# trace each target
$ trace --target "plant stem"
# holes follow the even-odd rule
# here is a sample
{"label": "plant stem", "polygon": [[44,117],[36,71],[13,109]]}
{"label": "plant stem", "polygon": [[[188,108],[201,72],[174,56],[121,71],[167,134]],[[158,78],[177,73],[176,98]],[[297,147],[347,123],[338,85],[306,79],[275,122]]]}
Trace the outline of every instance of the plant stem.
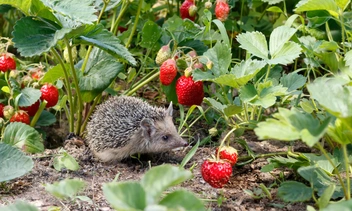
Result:
{"label": "plant stem", "polygon": [[134,88],[125,94],[128,96],[130,96],[137,91],[137,90],[145,85],[158,76],[159,76],[160,72],[158,70],[157,72],[144,81]]}
{"label": "plant stem", "polygon": [[347,191],[346,200],[349,200],[350,198],[351,193],[350,188],[350,172],[349,174],[350,169],[349,160],[347,150],[347,146],[348,145],[344,144],[342,146],[344,158],[344,160],[346,175]]}
{"label": "plant stem", "polygon": [[271,67],[271,65],[268,65],[268,69],[266,73],[266,75],[264,81],[265,82],[266,82],[270,73]]}
{"label": "plant stem", "polygon": [[[334,169],[335,171],[336,169],[336,174],[343,190],[346,200],[348,199],[346,198],[350,198],[349,195],[347,196],[348,191],[347,191],[341,176],[339,171],[338,171],[336,166],[333,162],[330,157],[327,153],[326,151],[320,143],[315,144],[317,145],[318,149],[322,152]],[[349,186],[348,189],[350,189]],[[347,169],[346,172],[348,171]]]}
{"label": "plant stem", "polygon": [[36,113],[32,119],[30,123],[31,128],[32,127],[35,127],[36,123],[38,120],[42,112],[45,108],[47,104],[47,101],[45,100],[43,100],[40,105]]}
{"label": "plant stem", "polygon": [[[255,156],[255,159],[260,158],[272,157],[274,156],[285,155],[285,156],[289,153],[287,152],[273,152],[275,153],[270,153],[260,154]],[[254,158],[251,156],[240,156],[242,157],[238,157],[238,161],[248,161]]]}
{"label": "plant stem", "polygon": [[69,121],[69,131],[72,132],[74,131],[74,113],[72,99],[73,98],[71,89],[70,85],[70,81],[69,76],[64,63],[62,59],[58,53],[55,48],[52,48],[52,52],[60,64],[63,70],[64,74],[64,83],[67,90],[68,100],[70,108],[69,109],[70,116],[68,117]]}
{"label": "plant stem", "polygon": [[78,135],[80,135],[80,127],[82,119],[83,103],[79,87],[79,84],[76,72],[73,61],[72,54],[72,48],[68,39],[64,37],[64,41],[68,50],[68,54],[70,63],[70,67],[73,78],[73,82],[75,87],[75,92],[78,98],[78,109],[77,116],[76,129],[75,133]]}
{"label": "plant stem", "polygon": [[121,9],[117,18],[113,24],[113,27],[111,31],[116,35],[117,34],[119,22],[120,22],[126,10],[128,5],[129,5],[129,0],[125,0],[122,2]]}
{"label": "plant stem", "polygon": [[143,0],[139,0],[139,2],[137,12],[135,18],[135,22],[134,22],[132,30],[128,40],[125,46],[127,48],[129,47],[131,42],[132,42],[132,39],[137,28],[138,23],[140,15],[141,9],[143,2]]}
{"label": "plant stem", "polygon": [[102,93],[100,93],[96,98],[93,103],[89,110],[87,115],[81,127],[81,131],[84,131],[86,128],[86,126],[88,122],[89,118],[93,112],[97,104],[100,100],[102,97]]}

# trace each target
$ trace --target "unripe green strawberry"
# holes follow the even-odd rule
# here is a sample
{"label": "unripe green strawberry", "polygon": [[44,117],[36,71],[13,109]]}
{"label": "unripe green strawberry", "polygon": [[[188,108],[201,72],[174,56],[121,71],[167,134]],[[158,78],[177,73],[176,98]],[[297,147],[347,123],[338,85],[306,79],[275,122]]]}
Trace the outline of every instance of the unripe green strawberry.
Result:
{"label": "unripe green strawberry", "polygon": [[0,71],[5,72],[9,71],[7,70],[12,70],[16,69],[16,63],[14,59],[13,60],[13,55],[9,53],[3,53],[2,55],[1,53],[0,60]]}
{"label": "unripe green strawberry", "polygon": [[229,180],[232,173],[232,168],[231,164],[222,160],[214,160],[211,159],[204,161],[201,167],[201,173],[204,180],[210,185],[215,188],[221,188],[226,184],[227,184]]}
{"label": "unripe green strawberry", "polygon": [[3,109],[3,114],[6,119],[10,119],[13,115],[14,113],[14,108],[10,105],[6,105]]}
{"label": "unripe green strawberry", "polygon": [[219,154],[219,158],[228,162],[232,165],[232,166],[236,164],[238,156],[238,153],[236,149],[230,146],[225,146],[221,147],[220,152],[219,153],[219,148],[216,149],[216,154],[220,153]]}
{"label": "unripe green strawberry", "polygon": [[56,105],[58,101],[59,97],[59,93],[57,88],[54,85],[50,84],[46,84],[42,86],[40,90],[42,94],[40,99],[43,101],[44,100],[46,100],[47,101],[46,108],[52,107]]}
{"label": "unripe green strawberry", "polygon": [[157,65],[160,65],[168,59],[170,59],[172,55],[171,56],[171,51],[169,45],[165,45],[161,47],[157,54],[155,61]]}
{"label": "unripe green strawberry", "polygon": [[162,84],[166,86],[171,84],[172,82],[175,78],[177,74],[177,68],[176,61],[173,59],[167,59],[167,60],[163,62],[160,68],[160,73],[159,78]]}
{"label": "unripe green strawberry", "polygon": [[218,20],[219,19],[221,21],[225,21],[227,19],[230,9],[228,4],[226,0],[217,0],[215,8],[215,14]]}
{"label": "unripe green strawberry", "polygon": [[182,19],[186,19],[187,18],[193,21],[195,20],[195,14],[194,16],[190,16],[190,14],[189,10],[192,5],[196,5],[194,4],[194,0],[185,0],[182,4],[180,8],[180,15]]}
{"label": "unripe green strawberry", "polygon": [[183,105],[190,106],[195,105],[199,105],[202,103],[204,96],[203,84],[202,81],[195,82],[192,77],[181,76],[176,82],[176,92],[178,100],[179,103]]}
{"label": "unripe green strawberry", "polygon": [[204,5],[206,9],[211,9],[212,5],[213,4],[209,1],[205,2],[205,5]]}
{"label": "unripe green strawberry", "polygon": [[15,112],[13,116],[11,117],[10,122],[21,122],[29,125],[30,123],[30,118],[28,114],[26,114],[28,113],[22,110],[18,110],[20,111]]}
{"label": "unripe green strawberry", "polygon": [[[77,50],[76,46],[72,46],[71,49],[72,49],[72,53],[71,51],[73,61],[75,61],[77,58]],[[63,54],[65,61],[69,63],[70,61],[68,52],[68,48],[66,47],[65,46]]]}
{"label": "unripe green strawberry", "polygon": [[196,14],[198,9],[196,5],[192,5],[189,7],[189,11],[187,12],[189,12],[189,16],[191,17],[195,17]]}

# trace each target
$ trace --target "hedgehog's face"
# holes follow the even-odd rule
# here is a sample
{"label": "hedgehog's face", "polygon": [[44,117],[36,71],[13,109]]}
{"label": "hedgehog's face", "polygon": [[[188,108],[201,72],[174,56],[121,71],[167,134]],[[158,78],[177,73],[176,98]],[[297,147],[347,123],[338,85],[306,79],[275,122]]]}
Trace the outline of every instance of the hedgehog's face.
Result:
{"label": "hedgehog's face", "polygon": [[142,128],[144,132],[143,131],[144,136],[147,140],[146,147],[146,152],[156,153],[157,152],[164,152],[175,148],[187,146],[189,144],[181,138],[177,132],[175,125],[173,123],[171,116],[167,116],[162,120],[154,121],[150,119],[143,119],[141,123]]}

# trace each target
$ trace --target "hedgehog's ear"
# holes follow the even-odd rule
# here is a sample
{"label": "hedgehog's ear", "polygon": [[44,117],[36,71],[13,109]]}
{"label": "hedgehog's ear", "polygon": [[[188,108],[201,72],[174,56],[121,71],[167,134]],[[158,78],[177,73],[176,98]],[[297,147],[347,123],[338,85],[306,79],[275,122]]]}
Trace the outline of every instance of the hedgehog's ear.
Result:
{"label": "hedgehog's ear", "polygon": [[173,110],[173,106],[172,101],[171,101],[167,110],[166,109],[166,114],[167,116],[171,116],[172,118]]}
{"label": "hedgehog's ear", "polygon": [[143,131],[143,135],[146,137],[149,137],[155,133],[156,127],[155,129],[154,121],[152,119],[148,118],[144,118],[140,123],[140,125]]}

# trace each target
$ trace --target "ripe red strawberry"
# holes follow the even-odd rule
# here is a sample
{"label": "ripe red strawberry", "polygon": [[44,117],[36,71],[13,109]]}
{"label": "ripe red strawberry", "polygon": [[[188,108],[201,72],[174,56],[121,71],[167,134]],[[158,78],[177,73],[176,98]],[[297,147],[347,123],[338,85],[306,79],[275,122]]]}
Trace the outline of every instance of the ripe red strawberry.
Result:
{"label": "ripe red strawberry", "polygon": [[11,117],[10,122],[21,122],[29,125],[30,123],[30,118],[28,114],[26,114],[28,113],[22,110],[18,110],[20,111],[15,112],[13,116]]}
{"label": "ripe red strawberry", "polygon": [[0,71],[4,72],[8,72],[6,71],[16,69],[16,63],[12,56],[12,54],[7,53],[3,53],[0,57]]}
{"label": "ripe red strawberry", "polygon": [[155,60],[156,62],[156,64],[160,65],[168,59],[171,58],[171,51],[169,45],[165,45],[163,46],[162,46],[158,52]]}
{"label": "ripe red strawberry", "polygon": [[46,84],[42,86],[40,90],[42,94],[40,99],[42,100],[46,100],[47,101],[46,108],[52,107],[56,105],[58,101],[59,97],[59,93],[57,88],[54,85],[50,84]]}
{"label": "ripe red strawberry", "polygon": [[34,116],[38,110],[40,105],[40,101],[38,99],[38,101],[31,105],[32,106],[24,107],[19,107],[20,109],[25,111],[27,112],[29,116]]}
{"label": "ripe red strawberry", "polygon": [[[219,154],[219,158],[228,162],[232,165],[232,166],[236,164],[238,156],[238,153],[236,149],[230,146],[223,146],[220,151]],[[217,147],[216,152],[216,156],[218,153],[219,147],[218,149]]]}
{"label": "ripe red strawberry", "polygon": [[[195,6],[194,1],[195,0],[185,0],[182,4],[180,8],[180,15],[182,19],[188,18],[189,19],[193,21],[195,20],[195,13],[194,16],[192,16],[190,15],[190,10],[189,10],[191,6]],[[192,14],[194,12],[192,11],[191,11]]]}
{"label": "ripe red strawberry", "polygon": [[170,85],[175,78],[177,74],[177,68],[176,61],[173,59],[167,59],[167,60],[163,62],[160,68],[160,73],[159,77],[162,84],[168,86],[166,85]]}
{"label": "ripe red strawberry", "polygon": [[201,173],[204,180],[210,185],[215,188],[221,188],[226,184],[227,184],[229,180],[232,173],[232,167],[230,163],[220,160],[207,160],[205,161],[204,161],[201,167]]}
{"label": "ripe red strawberry", "polygon": [[190,106],[195,105],[199,105],[202,103],[204,96],[203,84],[202,81],[195,82],[192,77],[181,76],[177,81],[176,84],[176,92],[179,104]]}
{"label": "ripe red strawberry", "polygon": [[226,0],[217,0],[215,8],[215,14],[218,20],[219,19],[221,21],[225,21],[227,19],[230,9],[228,4]]}
{"label": "ripe red strawberry", "polygon": [[0,103],[0,118],[3,118],[4,117],[3,110],[3,108],[6,106],[4,104]]}

